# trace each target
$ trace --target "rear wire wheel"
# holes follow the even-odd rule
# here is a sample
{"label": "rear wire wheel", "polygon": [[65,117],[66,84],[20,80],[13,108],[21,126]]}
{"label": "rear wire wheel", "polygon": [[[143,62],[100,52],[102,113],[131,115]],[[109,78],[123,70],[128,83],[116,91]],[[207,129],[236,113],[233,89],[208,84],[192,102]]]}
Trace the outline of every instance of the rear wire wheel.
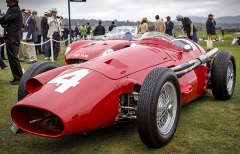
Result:
{"label": "rear wire wheel", "polygon": [[211,81],[212,93],[216,100],[226,100],[230,99],[233,94],[235,86],[236,76],[236,67],[235,60],[231,52],[229,51],[220,51],[215,57],[213,62],[211,74]]}

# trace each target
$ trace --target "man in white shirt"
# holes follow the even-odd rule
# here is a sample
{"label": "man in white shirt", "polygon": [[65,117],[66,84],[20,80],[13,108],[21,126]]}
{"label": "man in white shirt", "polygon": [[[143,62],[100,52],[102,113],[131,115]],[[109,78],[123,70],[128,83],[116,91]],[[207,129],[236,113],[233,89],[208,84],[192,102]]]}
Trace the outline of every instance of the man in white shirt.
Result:
{"label": "man in white shirt", "polygon": [[61,30],[63,25],[64,25],[63,17],[58,17],[57,14],[57,10],[58,9],[54,8],[50,11],[52,11],[52,16],[50,17],[48,17],[48,22],[49,28],[47,37],[50,38],[51,35],[52,37],[52,39],[55,40],[57,40],[52,42],[54,43],[53,44],[54,56],[51,56],[55,59],[53,60],[57,60],[60,44],[59,42],[55,42],[60,40],[62,34]]}

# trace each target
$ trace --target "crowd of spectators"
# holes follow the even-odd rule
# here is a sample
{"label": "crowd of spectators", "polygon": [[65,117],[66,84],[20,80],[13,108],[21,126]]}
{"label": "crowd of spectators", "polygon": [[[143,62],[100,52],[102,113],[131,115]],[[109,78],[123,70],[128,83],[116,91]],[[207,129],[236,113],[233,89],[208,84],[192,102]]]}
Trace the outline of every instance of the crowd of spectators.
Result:
{"label": "crowd of spectators", "polygon": [[[81,27],[78,23],[74,31],[65,24],[62,16],[57,16],[57,9],[55,8],[45,11],[43,16],[39,16],[36,10],[26,9],[20,9],[18,4],[20,0],[6,0],[7,6],[9,8],[6,14],[2,15],[0,10],[0,22],[1,26],[0,31],[0,66],[2,70],[8,67],[5,63],[4,60],[9,60],[9,64],[13,75],[13,79],[10,83],[14,85],[18,85],[21,77],[23,73],[20,62],[25,62],[26,58],[28,64],[31,64],[37,62],[37,55],[43,55],[47,61],[51,59],[57,60],[60,49],[60,40],[64,41],[66,46],[68,46],[68,38],[71,30],[72,37],[79,35],[82,39],[89,39],[91,34],[91,27],[89,22],[86,23],[86,27],[83,23]],[[53,55],[51,55],[51,45],[49,40],[51,37],[53,40]],[[3,44],[4,42],[7,50],[8,59],[5,57],[4,50],[4,46]],[[99,31],[100,34],[105,34],[105,30],[104,32]],[[7,16],[11,16],[13,18],[7,18]]]}
{"label": "crowd of spectators", "polygon": [[[48,60],[52,59],[57,60],[60,49],[60,40],[65,41],[65,46],[68,46],[68,40],[69,34],[73,34],[72,35],[73,40],[78,38],[81,39],[89,39],[92,33],[94,36],[101,35],[105,35],[106,31],[100,20],[99,23],[93,30],[89,22],[81,24],[77,23],[74,30],[68,27],[64,22],[63,17],[57,15],[57,9],[55,8],[45,11],[44,16],[38,16],[37,10],[24,9],[20,9],[18,5],[18,0],[7,0],[6,3],[9,8],[7,14],[12,14],[11,10],[19,11],[19,15],[14,15],[15,19],[21,21],[19,32],[22,34],[19,37],[15,35],[18,34],[18,29],[16,29],[16,24],[11,26],[11,22],[7,20],[4,16],[0,16],[0,23],[4,30],[6,32],[11,30],[11,32],[3,37],[3,29],[0,29],[0,44],[6,42],[8,59],[14,78],[13,82],[20,80],[22,74],[21,67],[19,62],[25,62],[25,59],[28,59],[28,63],[31,64],[37,62],[37,54],[41,54],[44,55],[45,59]],[[173,35],[174,24],[171,20],[170,16],[166,16],[166,23],[158,15],[155,16],[156,21],[154,23],[154,31],[165,33],[169,35]],[[188,38],[196,42],[197,42],[197,31],[194,25],[190,19],[181,15],[177,15],[176,18],[177,20],[182,22],[182,27]],[[210,14],[206,23],[207,34],[212,38],[215,34],[215,29],[216,23],[214,19],[212,14]],[[148,26],[148,19],[144,17],[141,23],[138,27],[138,33],[143,34],[149,31]],[[3,60],[7,60],[4,53],[4,47],[0,45],[0,67],[4,70],[7,66]],[[112,23],[108,28],[108,32],[111,32],[114,27],[116,27],[115,23],[113,20]],[[53,40],[53,55],[51,55],[51,45],[49,40],[51,36]],[[16,46],[9,45],[7,43],[14,44],[14,42]],[[14,35],[13,32],[17,32]],[[14,51],[17,49],[17,52]],[[1,15],[1,9],[0,12]]]}

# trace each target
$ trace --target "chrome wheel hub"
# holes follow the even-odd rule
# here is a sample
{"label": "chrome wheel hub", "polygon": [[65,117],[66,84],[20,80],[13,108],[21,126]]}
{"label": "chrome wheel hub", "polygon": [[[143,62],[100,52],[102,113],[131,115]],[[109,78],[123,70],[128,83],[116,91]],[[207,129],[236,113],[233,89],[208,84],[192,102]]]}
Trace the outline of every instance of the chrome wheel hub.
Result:
{"label": "chrome wheel hub", "polygon": [[157,115],[156,113],[157,119],[156,117],[157,121],[158,131],[162,134],[168,134],[168,133],[171,129],[175,120],[177,109],[177,93],[173,83],[169,82],[166,82],[162,88],[159,95],[157,107]]}
{"label": "chrome wheel hub", "polygon": [[227,74],[227,80],[226,81],[228,93],[231,94],[233,89],[234,83],[234,70],[232,61],[229,61],[228,65]]}

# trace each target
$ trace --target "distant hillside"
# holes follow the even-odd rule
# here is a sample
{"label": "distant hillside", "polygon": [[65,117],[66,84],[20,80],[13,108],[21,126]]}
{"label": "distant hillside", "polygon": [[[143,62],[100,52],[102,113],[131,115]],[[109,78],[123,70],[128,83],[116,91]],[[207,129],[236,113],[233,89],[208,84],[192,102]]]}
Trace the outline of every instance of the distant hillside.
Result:
{"label": "distant hillside", "polygon": [[[240,15],[238,16],[227,16],[216,18],[215,19],[217,23],[217,27],[228,28],[240,28]],[[78,22],[81,26],[81,24],[86,24],[88,21],[92,27],[94,27],[98,25],[98,21],[100,20],[94,19],[71,19],[71,26],[74,27],[75,27]],[[115,21],[115,25],[120,26],[132,26],[139,25],[141,21],[139,21],[135,22],[126,20],[127,21],[123,21],[113,20]],[[192,16],[188,16],[192,21],[193,23],[197,23],[204,24],[206,23],[207,17]],[[103,26],[107,26],[111,25],[111,22],[113,21],[107,20],[101,22]],[[172,20],[175,24],[176,25],[180,25],[181,23],[176,20]],[[149,21],[148,23],[149,25],[153,25],[155,21]],[[68,24],[68,20],[69,19],[65,18],[65,23]]]}
{"label": "distant hillside", "polygon": [[[215,19],[217,23],[226,23],[230,24],[235,23],[240,23],[240,15],[238,16],[227,16],[216,18]],[[207,17],[191,16],[188,17],[194,22],[203,23],[205,23],[207,19]],[[174,21],[178,22],[175,20],[174,20]]]}
{"label": "distant hillside", "polygon": [[[217,22],[217,27],[228,28],[240,28],[240,16],[225,16],[223,17],[215,18],[216,24]],[[205,24],[207,19],[207,17],[191,16],[188,17],[192,20],[193,23],[200,23]],[[178,25],[182,23],[181,22],[177,22],[177,20],[173,20],[177,26]]]}
{"label": "distant hillside", "polygon": [[215,20],[218,21],[220,23],[240,23],[240,16],[227,16],[223,17],[220,17]]}

